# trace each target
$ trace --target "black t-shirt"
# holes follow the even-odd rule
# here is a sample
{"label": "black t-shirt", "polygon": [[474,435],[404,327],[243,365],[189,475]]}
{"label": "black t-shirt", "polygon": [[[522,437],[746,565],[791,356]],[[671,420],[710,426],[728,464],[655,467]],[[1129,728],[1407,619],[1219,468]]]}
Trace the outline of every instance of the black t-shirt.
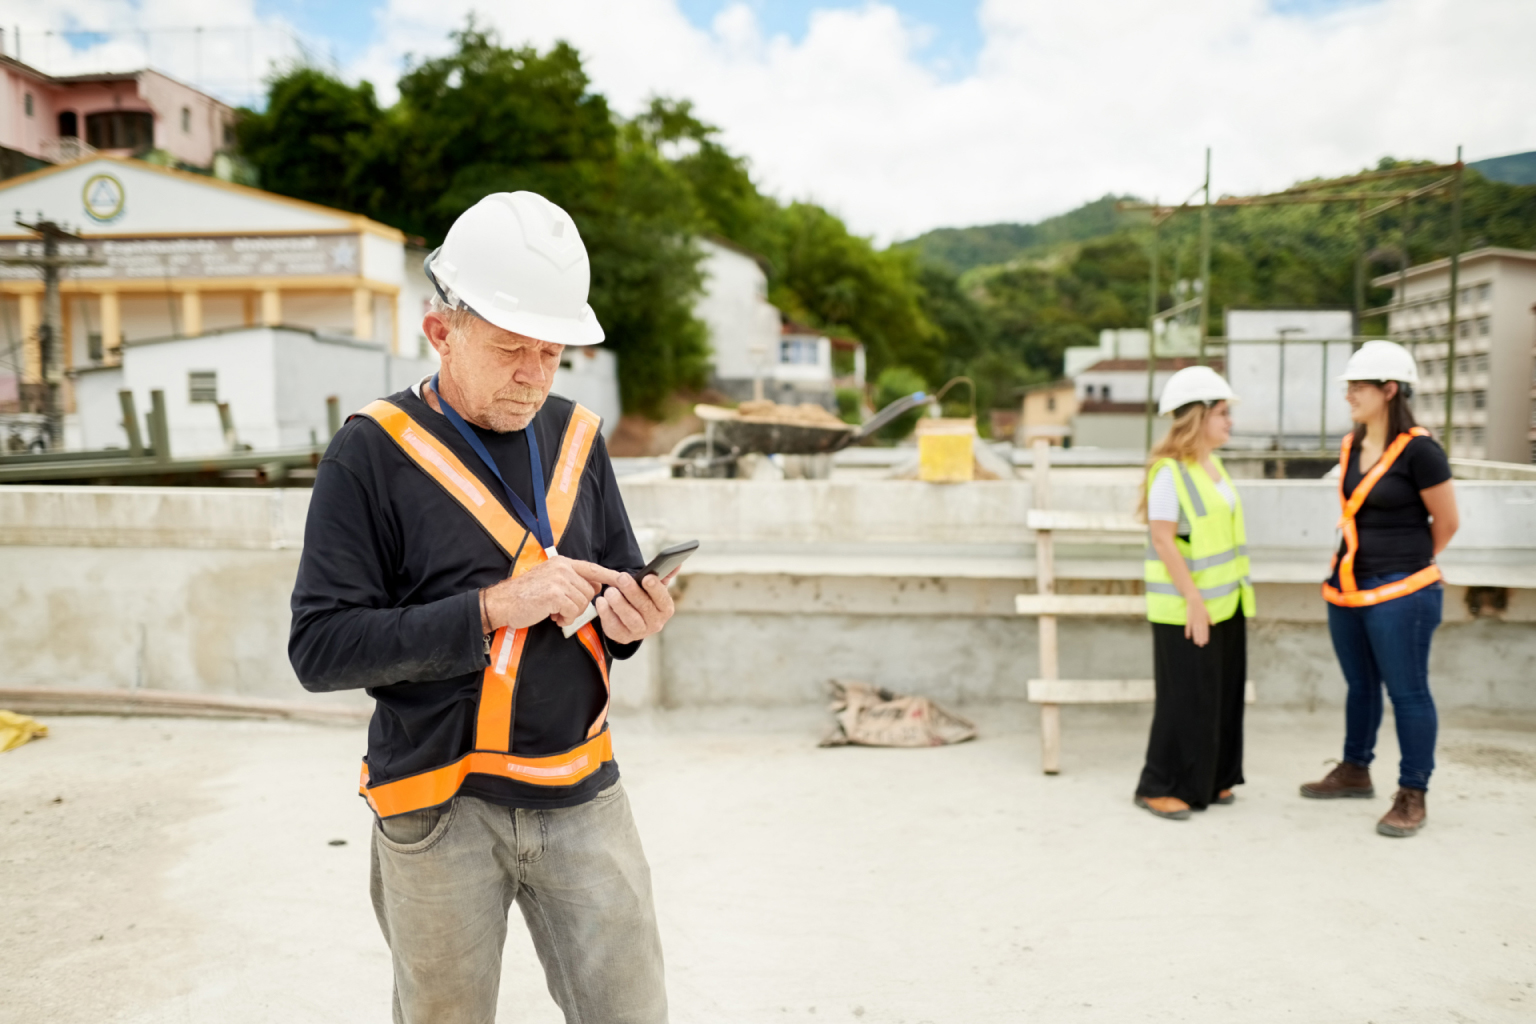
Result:
{"label": "black t-shirt", "polygon": [[[364,687],[377,702],[367,741],[370,779],[377,784],[445,765],[472,749],[485,655],[477,591],[507,578],[512,563],[465,509],[420,469],[374,421],[355,416],[334,437],[317,471],[291,610],[290,660],[302,684],[312,692]],[[520,664],[514,699],[512,752],[526,757],[558,753],[580,744],[606,699],[600,672],[585,648],[548,620],[531,627]],[[620,495],[602,436],[594,442],[568,525],[557,546],[561,554],[620,570],[644,565]],[[460,792],[513,807],[550,808],[581,804],[614,781],[618,770],[612,762],[572,788],[543,787],[494,776],[470,775]],[[506,504],[502,487],[448,420],[409,390],[388,399],[457,455],[492,496]],[[535,507],[525,432],[499,433],[474,428],[508,483],[531,509]],[[550,481],[573,402],[552,394],[533,422],[546,482]],[[604,642],[613,658],[627,658],[639,647]]]}
{"label": "black t-shirt", "polygon": [[[1353,564],[1356,580],[1392,573],[1413,573],[1430,566],[1434,559],[1429,513],[1419,493],[1452,478],[1446,454],[1434,439],[1420,435],[1409,442],[1387,472],[1375,484],[1358,511],[1355,519],[1360,545]],[[1353,445],[1344,482],[1345,497],[1352,495],[1363,477],[1360,466],[1360,444]],[[1341,539],[1338,556],[1342,558],[1346,547]]]}

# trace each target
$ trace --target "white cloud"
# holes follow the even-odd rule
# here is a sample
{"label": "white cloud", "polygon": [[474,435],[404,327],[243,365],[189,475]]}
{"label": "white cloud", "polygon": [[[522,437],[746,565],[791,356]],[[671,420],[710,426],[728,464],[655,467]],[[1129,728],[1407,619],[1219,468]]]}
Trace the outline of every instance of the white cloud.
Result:
{"label": "white cloud", "polygon": [[[749,156],[762,185],[783,198],[812,198],[844,215],[855,229],[888,240],[936,226],[1041,218],[1114,190],[1180,200],[1199,182],[1204,146],[1215,147],[1213,181],[1218,192],[1241,193],[1282,187],[1299,178],[1354,171],[1387,155],[1450,159],[1461,142],[1470,159],[1536,148],[1536,66],[1527,53],[1536,31],[1536,4],[1497,0],[1374,0],[1321,16],[1280,16],[1263,0],[983,0],[979,16],[985,42],[971,73],[958,79],[937,77],[922,60],[923,30],[881,3],[815,13],[802,39],[767,35],[746,3],[724,9],[707,30],[691,25],[672,0],[512,0],[491,5],[464,0],[384,0],[372,44],[347,73],[370,78],[389,99],[405,53],[437,54],[472,7],[510,43],[550,44],[564,38],[582,50],[595,85],[620,112],[633,113],[652,93],[692,99],[703,117],[721,126],[730,147]],[[145,0],[168,6],[193,8],[180,0]]]}
{"label": "white cloud", "polygon": [[[1381,0],[1310,18],[1275,14],[1263,0],[1102,0],[1067,4],[1048,0],[985,0],[979,15],[986,42],[972,74],[957,80],[940,80],[920,60],[921,30],[881,3],[816,13],[801,40],[764,36],[749,6],[726,8],[706,32],[690,24],[669,0],[522,2],[497,4],[488,17],[509,42],[569,40],[587,55],[594,82],[621,111],[634,111],[652,92],[691,98],[703,117],[722,126],[731,147],[748,155],[765,186],[780,196],[813,198],[840,212],[857,229],[889,240],[939,225],[1037,219],[1110,191],[1183,198],[1200,180],[1204,146],[1214,147],[1214,187],[1227,194],[1273,189],[1312,175],[1352,172],[1386,155],[1451,159],[1459,142],[1472,158],[1536,147],[1536,65],[1528,56],[1528,40],[1536,35],[1536,5],[1494,0]],[[461,20],[471,5],[458,0],[389,0],[384,32],[362,64],[380,84],[392,81],[400,54]]]}

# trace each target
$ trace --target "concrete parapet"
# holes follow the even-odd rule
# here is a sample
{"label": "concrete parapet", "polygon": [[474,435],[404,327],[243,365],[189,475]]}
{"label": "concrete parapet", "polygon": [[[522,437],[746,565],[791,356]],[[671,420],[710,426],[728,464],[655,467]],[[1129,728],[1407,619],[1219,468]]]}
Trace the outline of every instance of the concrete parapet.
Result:
{"label": "concrete parapet", "polygon": [[[819,700],[830,677],[860,678],[953,701],[1020,699],[1036,664],[1034,623],[1013,614],[1013,597],[1034,590],[1033,537],[1023,523],[1032,498],[1028,480],[941,486],[901,481],[798,481],[771,483],[697,480],[622,483],[632,519],[648,552],[670,541],[696,537],[705,543],[677,585],[678,615],[664,635],[614,674],[620,706],[800,703]],[[146,688],[239,697],[366,704],[361,693],[306,696],[286,663],[288,606],[309,498],[308,490],[5,487],[0,499],[0,687]],[[1536,710],[1536,483],[1458,481],[1463,528],[1446,556],[1445,625],[1437,636],[1432,666],[1437,697],[1444,707]],[[1320,481],[1243,481],[1260,612],[1251,629],[1250,671],[1262,703],[1336,704],[1343,694],[1316,585],[1326,571],[1337,507],[1333,486]],[[1080,678],[1144,678],[1150,675],[1150,642],[1143,621],[1108,618],[1061,622],[1063,674]],[[1064,535],[1058,545],[1059,592],[1138,593],[1143,542]],[[1065,474],[1053,483],[1053,508],[1127,513],[1135,506],[1135,483],[1098,478],[1074,484]]]}

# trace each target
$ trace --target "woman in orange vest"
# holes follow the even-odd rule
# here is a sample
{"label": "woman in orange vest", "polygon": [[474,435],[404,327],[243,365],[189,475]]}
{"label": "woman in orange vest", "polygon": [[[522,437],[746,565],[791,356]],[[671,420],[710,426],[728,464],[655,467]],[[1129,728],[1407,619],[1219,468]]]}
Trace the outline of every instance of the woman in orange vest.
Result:
{"label": "woman in orange vest", "polygon": [[1431,638],[1441,620],[1443,592],[1436,556],[1448,545],[1459,524],[1449,464],[1444,451],[1414,419],[1409,403],[1418,376],[1414,358],[1398,344],[1371,340],[1352,356],[1343,375],[1355,428],[1342,442],[1340,463],[1341,539],[1331,576],[1323,586],[1333,644],[1348,686],[1343,760],[1322,780],[1301,785],[1303,797],[1326,799],[1375,796],[1369,769],[1383,712],[1382,685],[1392,700],[1400,751],[1399,787],[1390,810],[1377,824],[1378,833],[1396,838],[1414,835],[1426,821],[1425,798],[1434,764],[1437,716],[1427,677]]}

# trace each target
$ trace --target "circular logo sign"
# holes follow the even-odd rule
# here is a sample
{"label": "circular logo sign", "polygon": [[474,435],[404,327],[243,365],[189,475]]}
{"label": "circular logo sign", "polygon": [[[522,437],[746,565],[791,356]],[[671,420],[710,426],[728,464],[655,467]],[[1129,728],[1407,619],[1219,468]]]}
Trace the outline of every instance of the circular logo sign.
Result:
{"label": "circular logo sign", "polygon": [[111,174],[102,173],[91,176],[85,183],[82,194],[85,212],[93,219],[99,222],[108,222],[117,218],[123,212],[125,201],[125,189],[121,182]]}

